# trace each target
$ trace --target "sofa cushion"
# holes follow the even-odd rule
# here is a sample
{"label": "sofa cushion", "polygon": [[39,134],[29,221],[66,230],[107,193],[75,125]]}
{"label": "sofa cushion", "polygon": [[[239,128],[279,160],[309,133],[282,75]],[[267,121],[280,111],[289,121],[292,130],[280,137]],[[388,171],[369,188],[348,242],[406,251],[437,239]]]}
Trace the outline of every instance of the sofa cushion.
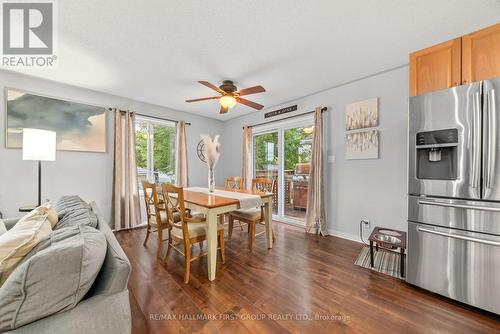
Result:
{"label": "sofa cushion", "polygon": [[26,215],[18,221],[16,225],[0,236],[0,287],[19,263],[39,242],[48,237],[52,230],[50,222],[48,219],[49,214],[44,210],[39,210],[37,208]]}
{"label": "sofa cushion", "polygon": [[55,203],[54,207],[56,210],[59,218],[59,222],[57,224],[54,229],[58,229],[63,228],[70,226],[81,225],[87,225],[96,228],[97,226],[97,218],[92,210],[91,206],[84,201],[78,196],[72,195],[64,196]]}
{"label": "sofa cushion", "polygon": [[231,215],[236,219],[241,218],[247,220],[256,220],[261,219],[261,208],[252,208],[248,209],[245,209],[237,210],[230,212],[230,216]]}
{"label": "sofa cushion", "polygon": [[95,203],[91,202],[90,204],[94,213],[98,216],[98,225],[97,229],[105,235],[107,242],[107,253],[103,265],[95,282],[87,296],[106,295],[115,294],[127,289],[127,285],[131,270],[131,266],[128,259],[107,222],[100,213]]}
{"label": "sofa cushion", "polygon": [[107,248],[105,236],[99,230],[83,225],[77,225],[53,231],[49,237],[38,244],[23,260],[11,274],[0,289],[0,332],[6,330],[13,329],[53,314],[71,309],[82,299],[91,287],[101,267],[105,257]]}
{"label": "sofa cushion", "polygon": [[[194,223],[187,223],[188,229],[189,238],[193,238],[201,236],[206,235],[206,224],[203,222],[198,222]],[[172,228],[171,232],[174,236],[178,238],[183,239],[183,233],[182,229],[178,228]],[[218,231],[224,229],[224,226],[218,222],[217,227]]]}

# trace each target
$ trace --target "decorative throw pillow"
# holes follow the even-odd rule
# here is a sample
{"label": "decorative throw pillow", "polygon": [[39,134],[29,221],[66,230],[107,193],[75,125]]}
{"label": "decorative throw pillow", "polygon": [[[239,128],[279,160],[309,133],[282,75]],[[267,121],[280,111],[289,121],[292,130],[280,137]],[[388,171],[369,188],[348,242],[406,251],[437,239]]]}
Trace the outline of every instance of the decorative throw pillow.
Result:
{"label": "decorative throw pillow", "polygon": [[2,219],[0,219],[0,236],[6,232],[7,232],[6,226],[5,225]]}
{"label": "decorative throw pillow", "polygon": [[37,208],[26,215],[22,218],[9,230],[0,236],[0,287],[20,261],[41,241],[47,237],[52,231],[50,222],[48,219],[49,213],[42,213]]}
{"label": "decorative throw pillow", "polygon": [[64,196],[55,203],[57,204],[54,205],[59,217],[59,221],[55,227],[56,230],[70,226],[81,225],[87,225],[96,228],[97,226],[98,220],[90,205],[84,201],[79,197],[79,196],[72,195],[68,196]]}
{"label": "decorative throw pillow", "polygon": [[72,309],[82,300],[93,284],[101,268],[106,255],[107,249],[106,237],[101,231],[87,226],[79,225],[53,231],[50,236],[38,244],[19,264],[0,288],[0,332],[11,330],[45,317]]}
{"label": "decorative throw pillow", "polygon": [[65,195],[60,198],[54,205],[55,210],[57,211],[58,217],[59,219],[63,218],[66,214],[74,210],[83,208],[87,205],[88,205],[83,199],[76,195]]}
{"label": "decorative throw pillow", "polygon": [[59,219],[57,213],[52,204],[53,203],[47,202],[36,208],[34,209],[36,210],[41,214],[48,214],[48,219],[50,222],[52,229],[57,224]]}

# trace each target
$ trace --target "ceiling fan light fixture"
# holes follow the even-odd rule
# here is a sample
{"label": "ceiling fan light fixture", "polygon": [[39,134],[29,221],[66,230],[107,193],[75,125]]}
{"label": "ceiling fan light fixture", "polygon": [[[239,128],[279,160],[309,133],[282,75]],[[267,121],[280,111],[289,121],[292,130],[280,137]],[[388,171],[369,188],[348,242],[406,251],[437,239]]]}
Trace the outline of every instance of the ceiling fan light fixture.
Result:
{"label": "ceiling fan light fixture", "polygon": [[227,95],[223,95],[219,100],[220,105],[223,107],[228,109],[236,105],[237,101],[236,100],[233,96]]}

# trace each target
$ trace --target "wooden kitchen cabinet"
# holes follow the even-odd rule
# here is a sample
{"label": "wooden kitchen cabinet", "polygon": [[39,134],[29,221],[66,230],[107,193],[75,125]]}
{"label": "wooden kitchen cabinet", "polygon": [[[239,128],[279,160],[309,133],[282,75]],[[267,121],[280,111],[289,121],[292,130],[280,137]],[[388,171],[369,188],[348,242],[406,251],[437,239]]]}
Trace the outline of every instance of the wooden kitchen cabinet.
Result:
{"label": "wooden kitchen cabinet", "polygon": [[489,27],[469,34],[462,37],[462,83],[469,83],[493,78],[500,77],[500,23]]}
{"label": "wooden kitchen cabinet", "polygon": [[457,38],[425,49],[410,54],[410,96],[414,96],[429,92],[453,87],[461,84],[461,38]]}

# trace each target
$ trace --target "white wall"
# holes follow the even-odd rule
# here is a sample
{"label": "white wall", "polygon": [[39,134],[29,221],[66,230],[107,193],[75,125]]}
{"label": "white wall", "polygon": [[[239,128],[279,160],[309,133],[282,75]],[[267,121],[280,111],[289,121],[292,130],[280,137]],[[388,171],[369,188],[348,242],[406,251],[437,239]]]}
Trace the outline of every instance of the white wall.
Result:
{"label": "white wall", "polygon": [[[313,110],[317,106],[325,106],[329,108],[325,116],[327,139],[327,153],[325,159],[330,155],[335,156],[335,163],[326,163],[327,182],[325,186],[327,194],[326,201],[328,226],[331,233],[348,238],[357,239],[360,219],[365,218],[371,220],[371,228],[378,225],[397,229],[406,230],[407,118],[408,82],[408,66],[390,71],[324,91],[271,109],[272,110],[291,105],[298,104],[298,111],[281,116],[284,117]],[[379,97],[380,143],[379,160],[346,160],[344,145],[345,131],[344,114],[345,104],[374,97]],[[223,175],[241,175],[241,136],[242,126],[265,121],[263,111],[231,120],[226,123],[222,139],[223,144],[221,165],[224,169]]]}
{"label": "white wall", "polygon": [[[5,127],[5,99],[4,88],[9,87],[80,102],[132,110],[144,114],[178,120],[184,120],[193,124],[187,128],[188,160],[190,183],[194,185],[207,184],[207,173],[206,168],[196,156],[196,149],[200,133],[216,134],[222,131],[223,123],[219,121],[128,99],[94,91],[56,83],[6,71],[0,71],[0,129],[3,133]],[[107,153],[90,153],[58,151],[56,162],[42,162],[42,199],[50,199],[55,200],[63,194],[77,194],[86,200],[96,202],[101,209],[105,216],[109,218],[111,207],[112,170],[113,156],[113,120],[111,113],[108,113]],[[22,161],[22,154],[20,149],[5,149],[5,134],[0,133],[0,210],[6,217],[19,216],[18,208],[24,205],[35,204],[37,200],[37,163],[33,161]],[[216,177],[219,181],[223,179],[222,170],[218,170]]]}

